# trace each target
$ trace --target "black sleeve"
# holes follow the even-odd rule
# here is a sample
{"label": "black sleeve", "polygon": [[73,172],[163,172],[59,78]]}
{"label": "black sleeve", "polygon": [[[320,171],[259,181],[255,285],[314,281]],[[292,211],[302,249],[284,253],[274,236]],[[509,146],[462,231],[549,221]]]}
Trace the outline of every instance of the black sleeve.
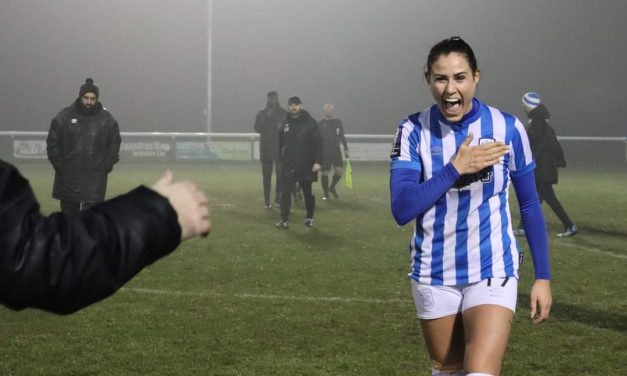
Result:
{"label": "black sleeve", "polygon": [[46,217],[39,212],[39,206],[28,183],[13,166],[0,160],[0,303],[16,310],[31,307],[61,314],[69,314],[111,295],[146,266],[174,250],[180,242],[181,231],[176,214],[166,198],[145,187],[139,187],[126,194],[105,202],[77,215],[68,215],[56,213]]}
{"label": "black sleeve", "polygon": [[283,130],[284,122],[282,122],[279,126],[277,131],[278,143],[278,150],[279,160],[282,160],[284,144],[284,134]]}
{"label": "black sleeve", "polygon": [[256,116],[255,119],[254,125],[254,129],[257,133],[261,133],[263,131],[262,124],[262,111],[259,111]]}
{"label": "black sleeve", "polygon": [[112,129],[112,133],[110,136],[107,150],[108,154],[108,170],[110,171],[112,168],[120,159],[119,154],[121,142],[121,139],[118,122],[114,120],[114,124]]}
{"label": "black sleeve", "polygon": [[323,156],[323,142],[321,132],[317,122],[313,121],[313,125],[311,135],[311,141],[313,146],[315,163],[321,164]]}
{"label": "black sleeve", "polygon": [[61,148],[59,129],[61,125],[58,122],[56,116],[51,122],[50,128],[48,133],[46,142],[47,146],[47,156],[52,165],[57,172],[61,167],[63,158]]}
{"label": "black sleeve", "polygon": [[343,146],[345,151],[348,149],[347,142],[346,140],[342,122],[338,118],[338,123],[339,133],[338,135],[339,139]]}
{"label": "black sleeve", "polygon": [[554,154],[557,167],[566,167],[566,161],[565,159],[563,150],[559,141],[553,129],[551,127],[550,129],[550,134],[553,152]]}

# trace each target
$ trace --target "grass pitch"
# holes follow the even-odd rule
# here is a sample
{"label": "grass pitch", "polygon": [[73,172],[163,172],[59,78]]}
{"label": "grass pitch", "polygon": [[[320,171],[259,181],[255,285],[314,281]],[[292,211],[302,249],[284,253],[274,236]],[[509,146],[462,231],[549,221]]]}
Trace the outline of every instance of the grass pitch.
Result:
{"label": "grass pitch", "polygon": [[[409,269],[408,243],[412,233],[412,226],[397,227],[389,212],[387,164],[353,164],[353,190],[339,189],[340,199],[322,202],[319,185],[314,185],[318,198],[314,228],[303,227],[304,204],[295,203],[289,231],[274,229],[279,211],[263,209],[259,163],[174,164],[175,178],[194,179],[210,196],[214,228],[210,237],[186,242],[175,253],[151,266],[111,298],[70,316],[62,317],[35,310],[15,312],[0,307],[0,375],[18,375],[428,375],[430,367],[406,276]],[[555,235],[562,227],[548,207],[544,207],[550,234],[554,303],[550,322],[534,327],[528,319],[528,293],[534,274],[525,241],[520,241],[527,256],[521,271],[518,309],[503,367],[502,375],[590,375],[627,374],[627,176],[624,170],[609,172],[580,172],[564,169],[556,193],[581,231],[575,238],[557,239]],[[142,183],[152,183],[166,165],[121,165],[110,176],[108,195],[113,196]],[[50,197],[52,174],[48,164],[20,166],[24,175],[30,180],[46,214],[57,209],[59,203]],[[519,213],[513,200],[513,215]]]}

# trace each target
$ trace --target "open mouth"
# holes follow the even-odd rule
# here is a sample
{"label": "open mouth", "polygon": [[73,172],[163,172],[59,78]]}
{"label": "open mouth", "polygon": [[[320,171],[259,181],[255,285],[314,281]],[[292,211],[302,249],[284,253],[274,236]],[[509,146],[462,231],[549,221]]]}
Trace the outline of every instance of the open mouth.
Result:
{"label": "open mouth", "polygon": [[451,112],[455,112],[461,108],[462,104],[462,100],[459,98],[448,98],[444,99],[444,105],[447,111]]}

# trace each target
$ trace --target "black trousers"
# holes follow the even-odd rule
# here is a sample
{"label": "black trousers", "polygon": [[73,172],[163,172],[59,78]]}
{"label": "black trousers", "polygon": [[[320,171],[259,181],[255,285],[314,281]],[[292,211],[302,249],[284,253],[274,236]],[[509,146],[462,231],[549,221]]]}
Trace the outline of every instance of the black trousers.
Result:
{"label": "black trousers", "polygon": [[73,214],[82,211],[86,210],[90,207],[95,205],[97,203],[91,202],[87,202],[71,201],[61,200],[60,205],[61,211],[66,214]]}
{"label": "black trousers", "polygon": [[262,167],[263,189],[265,205],[270,205],[271,184],[273,168],[274,166],[275,172],[275,202],[278,202],[280,197],[280,189],[281,187],[279,179],[280,173],[280,162],[261,160]]}
{"label": "black trousers", "polygon": [[[281,217],[282,221],[288,221],[291,208],[292,194],[296,186],[295,182],[288,179],[282,179],[281,190]],[[299,181],[300,188],[303,193],[306,209],[306,218],[313,218],[315,205],[315,198],[312,192],[312,181]]]}
{"label": "black trousers", "polygon": [[539,198],[541,204],[544,199],[551,208],[560,220],[565,228],[570,228],[573,224],[566,212],[557,198],[554,191],[552,184],[542,183],[537,182],[536,187]]}

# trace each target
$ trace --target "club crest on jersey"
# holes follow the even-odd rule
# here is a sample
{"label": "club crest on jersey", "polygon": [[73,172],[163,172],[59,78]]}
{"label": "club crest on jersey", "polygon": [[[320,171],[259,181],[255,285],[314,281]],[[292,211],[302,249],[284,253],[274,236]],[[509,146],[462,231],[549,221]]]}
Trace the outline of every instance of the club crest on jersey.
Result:
{"label": "club crest on jersey", "polygon": [[487,144],[496,142],[495,141],[495,139],[491,138],[485,138],[481,137],[483,138],[479,138],[479,145]]}
{"label": "club crest on jersey", "polygon": [[[457,180],[453,187],[461,191],[479,189],[482,185],[482,183],[490,183],[493,181],[494,169],[492,165],[476,173],[463,175]],[[496,139],[487,137],[479,138],[479,145],[494,143]]]}
{"label": "club crest on jersey", "polygon": [[288,132],[290,128],[288,123],[286,123],[285,125],[284,123],[283,130],[284,132]]}
{"label": "club crest on jersey", "polygon": [[78,119],[77,118],[73,118],[70,120],[71,124],[76,124],[78,123]]}

